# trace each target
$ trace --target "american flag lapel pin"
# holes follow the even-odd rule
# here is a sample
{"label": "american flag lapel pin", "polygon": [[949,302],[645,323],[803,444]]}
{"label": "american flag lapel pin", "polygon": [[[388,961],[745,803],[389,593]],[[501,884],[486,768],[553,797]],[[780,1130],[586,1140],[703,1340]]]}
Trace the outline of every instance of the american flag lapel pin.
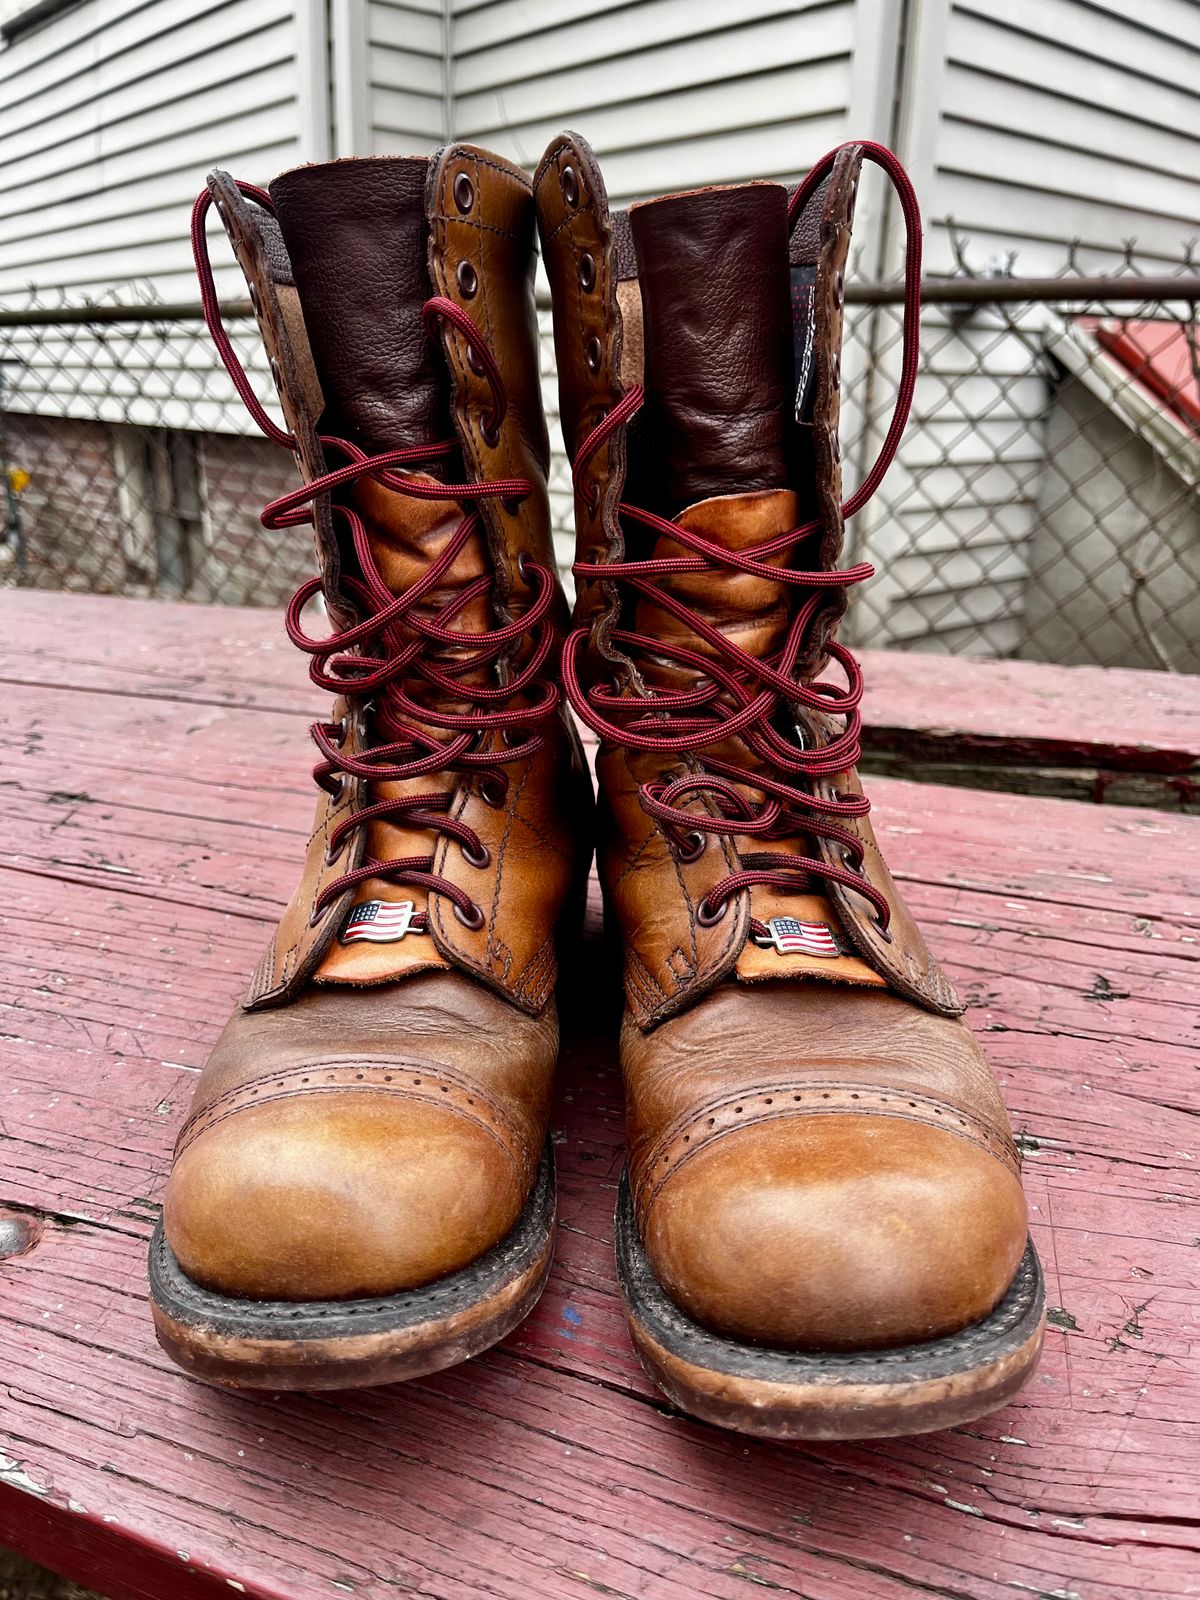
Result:
{"label": "american flag lapel pin", "polygon": [[357,942],[374,942],[385,943],[398,941],[411,931],[415,931],[416,909],[413,901],[389,902],[378,900],[371,900],[352,907],[346,917],[340,936],[341,944],[348,945]]}
{"label": "american flag lapel pin", "polygon": [[773,917],[766,922],[764,933],[755,935],[755,942],[765,948],[775,948],[780,955],[800,954],[825,958],[835,958],[841,953],[834,932],[827,923],[802,921],[792,917]]}

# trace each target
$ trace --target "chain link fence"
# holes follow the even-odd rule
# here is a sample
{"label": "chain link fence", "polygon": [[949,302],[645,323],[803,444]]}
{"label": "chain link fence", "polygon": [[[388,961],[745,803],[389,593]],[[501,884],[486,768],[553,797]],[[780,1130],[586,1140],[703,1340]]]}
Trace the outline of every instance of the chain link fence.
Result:
{"label": "chain link fence", "polygon": [[[961,248],[957,276],[928,285],[922,321],[922,370],[906,442],[881,491],[848,527],[848,560],[873,560],[878,577],[853,592],[845,629],[851,644],[1200,672],[1200,360],[1196,319],[1200,272],[1189,254],[1168,274],[1149,277],[1128,250],[1104,277],[1081,277],[1069,257],[1055,280],[975,274]],[[292,459],[255,433],[210,345],[196,307],[154,305],[129,284],[84,307],[37,300],[0,309],[0,487],[5,491],[0,583],[240,604],[279,605],[313,568],[305,530],[266,532],[257,521],[260,506],[293,484]],[[849,290],[843,373],[843,457],[848,485],[867,469],[890,415],[899,360],[901,311],[897,289],[859,285]],[[572,556],[570,475],[558,435],[550,314],[540,309],[545,396],[556,450],[550,486],[556,547],[565,572]],[[237,305],[226,320],[234,346],[264,396],[271,385],[248,306]]]}

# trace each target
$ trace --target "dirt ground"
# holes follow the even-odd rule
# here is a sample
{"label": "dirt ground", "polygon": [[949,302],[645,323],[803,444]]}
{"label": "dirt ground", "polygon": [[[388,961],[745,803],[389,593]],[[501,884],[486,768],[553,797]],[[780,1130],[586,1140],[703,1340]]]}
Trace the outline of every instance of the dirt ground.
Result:
{"label": "dirt ground", "polygon": [[30,1563],[8,1551],[0,1549],[0,1600],[100,1600],[100,1598],[72,1583]]}

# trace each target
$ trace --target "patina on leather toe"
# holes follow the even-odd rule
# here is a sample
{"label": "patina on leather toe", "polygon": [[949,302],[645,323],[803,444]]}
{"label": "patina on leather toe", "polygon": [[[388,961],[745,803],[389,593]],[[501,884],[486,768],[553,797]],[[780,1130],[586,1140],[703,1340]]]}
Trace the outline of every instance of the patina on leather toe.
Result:
{"label": "patina on leather toe", "polygon": [[252,1107],[214,1127],[180,1155],[165,1207],[166,1236],[184,1272],[206,1287],[236,1297],[309,1301],[390,1294],[435,1280],[467,1265],[511,1229],[525,1196],[522,1175],[509,1153],[484,1129],[437,1105],[412,1106],[380,1086],[381,1092],[289,1097],[272,1106]]}
{"label": "patina on leather toe", "polygon": [[253,1299],[317,1300],[396,1293],[446,1276],[479,1257],[512,1229],[536,1174],[557,1045],[553,1013],[514,1016],[502,1000],[459,974],[438,972],[417,976],[404,986],[361,990],[348,1017],[343,991],[313,991],[282,1012],[239,1013],[231,1020],[213,1053],[205,1089],[181,1135],[163,1212],[167,1239],[185,1273],[209,1289]]}
{"label": "patina on leather toe", "polygon": [[642,1236],[656,1275],[673,1299],[700,1322],[730,1337],[794,1349],[865,1349],[905,1344],[949,1334],[987,1315],[1009,1287],[1026,1244],[1026,1208],[1018,1179],[1002,1162],[970,1141],[925,1124],[860,1113],[783,1116],[765,1125],[733,1131],[692,1156],[659,1190],[648,1212]]}
{"label": "patina on leather toe", "polygon": [[[630,1167],[644,1246],[662,1285],[695,1319],[728,1336],[793,1348],[865,1349],[939,1337],[986,1316],[1011,1283],[1026,1243],[1027,1219],[1015,1150],[999,1093],[965,1024],[920,1010],[882,991],[769,983],[753,988],[723,985],[691,1010],[647,1033],[627,1021],[624,1050],[631,1129]],[[771,1007],[771,1039],[760,1033],[763,1004]]]}

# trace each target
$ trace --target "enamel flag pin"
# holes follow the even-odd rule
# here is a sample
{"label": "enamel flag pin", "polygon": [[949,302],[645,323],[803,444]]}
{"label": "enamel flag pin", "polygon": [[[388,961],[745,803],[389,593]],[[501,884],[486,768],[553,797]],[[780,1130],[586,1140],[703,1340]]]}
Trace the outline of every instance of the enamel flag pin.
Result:
{"label": "enamel flag pin", "polygon": [[365,941],[385,943],[398,941],[411,932],[424,931],[418,924],[414,901],[391,902],[371,900],[352,907],[347,916],[339,938],[344,945]]}
{"label": "enamel flag pin", "polygon": [[774,947],[780,955],[806,955],[825,958],[835,958],[841,953],[832,930],[827,923],[802,921],[791,917],[774,917],[765,922],[765,933],[755,934],[755,942],[765,948]]}

